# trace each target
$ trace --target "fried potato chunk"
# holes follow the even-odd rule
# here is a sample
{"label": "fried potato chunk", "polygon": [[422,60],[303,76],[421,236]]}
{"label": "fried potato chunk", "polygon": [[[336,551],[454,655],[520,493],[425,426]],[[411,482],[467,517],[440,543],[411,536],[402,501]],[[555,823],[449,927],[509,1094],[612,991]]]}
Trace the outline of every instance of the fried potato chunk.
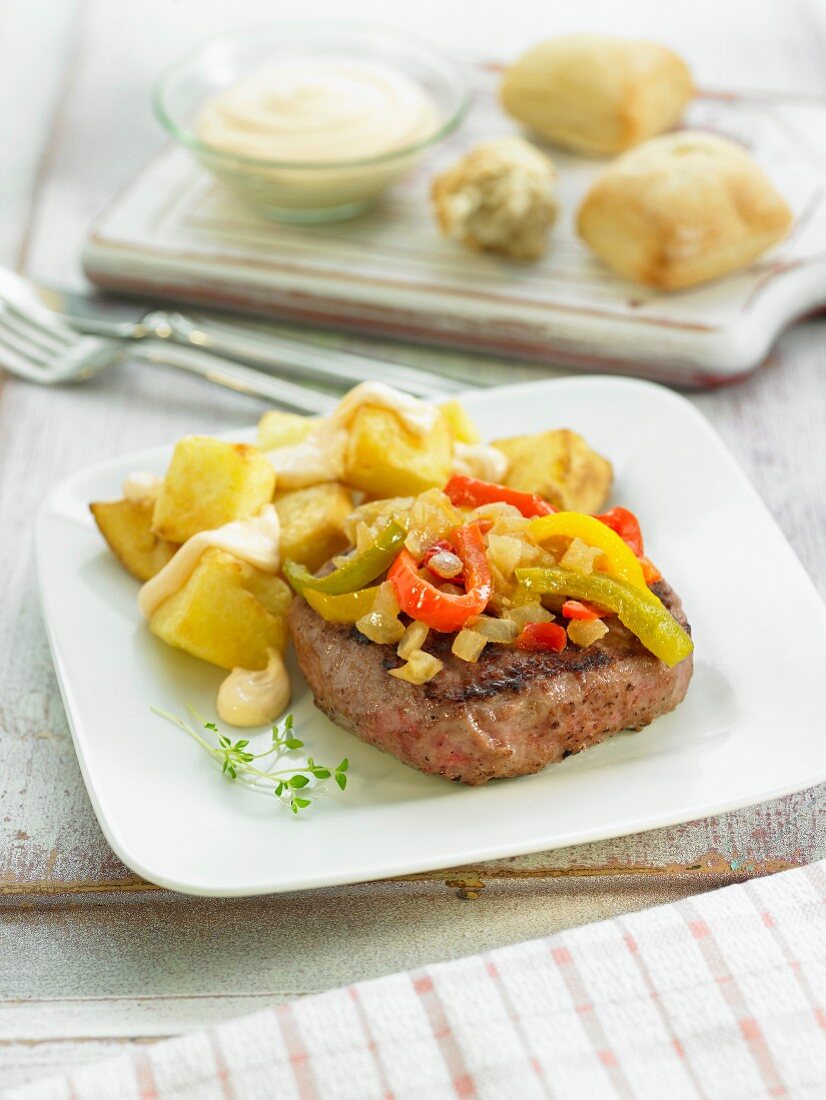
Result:
{"label": "fried potato chunk", "polygon": [[493,445],[507,456],[510,464],[505,483],[512,488],[539,494],[559,509],[593,513],[599,511],[607,498],[611,486],[613,474],[611,463],[590,448],[584,439],[576,433],[567,429],[560,429],[495,441]]}
{"label": "fried potato chunk", "polygon": [[273,498],[276,477],[272,466],[254,446],[200,436],[188,436],[178,442],[155,504],[152,521],[152,531],[159,537],[181,544],[198,532],[219,527],[231,521],[249,518]]}
{"label": "fried potato chunk", "polygon": [[151,529],[153,506],[153,500],[132,501],[124,499],[116,501],[90,503],[90,509],[101,534],[114,554],[127,571],[142,582],[151,578],[168,562],[177,549],[177,545],[156,536]]}
{"label": "fried potato chunk", "polygon": [[390,409],[366,406],[359,408],[351,423],[345,466],[345,481],[375,498],[415,495],[429,488],[444,486],[450,474],[452,461],[453,437],[446,418],[440,414],[429,432],[420,436],[409,431]]}
{"label": "fried potato chunk", "polygon": [[450,430],[455,442],[473,444],[480,442],[481,438],[479,431],[466,409],[458,400],[453,399],[443,403],[439,407],[448,424]]}
{"label": "fried potato chunk", "polygon": [[267,451],[301,443],[319,423],[319,417],[310,417],[279,410],[271,410],[263,415],[258,423],[257,445],[260,450]]}
{"label": "fried potato chunk", "polygon": [[343,529],[344,523],[353,510],[352,494],[337,483],[325,483],[276,495],[275,506],[281,525],[281,561],[291,560],[299,562],[314,572],[332,557],[345,549],[349,541]]}
{"label": "fried potato chunk", "polygon": [[287,641],[287,613],[292,597],[290,589],[280,577],[264,573],[218,548],[210,548],[202,556],[198,564],[183,586],[155,610],[150,619],[150,627],[153,633],[165,642],[203,660],[227,669],[238,667],[261,670],[267,663],[267,647],[273,646],[282,653]]}

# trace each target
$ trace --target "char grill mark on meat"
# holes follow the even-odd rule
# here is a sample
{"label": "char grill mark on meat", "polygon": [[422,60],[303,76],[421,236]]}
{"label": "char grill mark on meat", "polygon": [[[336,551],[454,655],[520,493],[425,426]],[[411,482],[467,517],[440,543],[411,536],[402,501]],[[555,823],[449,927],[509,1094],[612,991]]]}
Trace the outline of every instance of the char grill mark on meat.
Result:
{"label": "char grill mark on meat", "polygon": [[[320,708],[334,722],[421,771],[476,785],[492,779],[532,773],[625,729],[639,729],[675,707],[684,698],[693,669],[690,657],[671,670],[652,655],[615,617],[607,620],[608,634],[585,650],[570,645],[560,653],[534,653],[489,643],[476,665],[461,661],[449,651],[454,637],[431,631],[424,648],[444,661],[444,670],[421,687],[388,676],[388,669],[402,664],[393,647],[372,644],[353,628],[324,622],[300,597],[293,602],[290,620],[299,663]],[[683,626],[688,627],[677,595],[663,582],[652,587]]]}

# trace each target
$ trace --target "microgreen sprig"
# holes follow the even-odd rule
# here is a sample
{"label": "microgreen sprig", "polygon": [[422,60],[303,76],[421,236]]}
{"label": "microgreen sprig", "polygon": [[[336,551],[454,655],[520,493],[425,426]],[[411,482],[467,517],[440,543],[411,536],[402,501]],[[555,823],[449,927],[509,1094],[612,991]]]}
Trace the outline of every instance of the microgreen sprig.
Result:
{"label": "microgreen sprig", "polygon": [[206,721],[191,707],[187,708],[197,724],[217,737],[217,744],[212,744],[187,722],[171,713],[152,706],[151,711],[172,723],[187,734],[221,765],[221,773],[230,780],[237,780],[252,789],[271,792],[295,814],[308,807],[321,793],[331,778],[343,792],[346,787],[349,762],[346,757],[334,768],[318,763],[310,756],[304,765],[277,768],[273,765],[285,762],[285,754],[304,748],[304,742],[294,736],[294,722],[291,714],[286,717],[282,725],[273,724],[270,746],[260,753],[249,752],[250,740],[242,738],[234,742],[220,731],[215,723]]}

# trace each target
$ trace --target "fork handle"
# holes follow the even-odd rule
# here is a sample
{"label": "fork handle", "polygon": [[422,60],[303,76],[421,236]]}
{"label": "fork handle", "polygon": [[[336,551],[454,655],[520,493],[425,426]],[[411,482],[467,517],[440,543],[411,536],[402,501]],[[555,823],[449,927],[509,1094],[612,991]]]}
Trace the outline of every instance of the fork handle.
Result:
{"label": "fork handle", "polygon": [[331,349],[272,333],[260,336],[251,325],[212,318],[191,318],[181,312],[159,311],[149,315],[144,322],[156,335],[174,342],[203,349],[234,358],[240,358],[298,378],[314,379],[348,388],[355,383],[380,379],[418,397],[433,398],[468,387],[448,378],[393,362]]}
{"label": "fork handle", "polygon": [[328,395],[226,360],[211,353],[167,343],[145,342],[129,347],[128,356],[156,364],[173,366],[235,391],[270,400],[275,404],[300,412],[325,415],[335,407],[336,399]]}

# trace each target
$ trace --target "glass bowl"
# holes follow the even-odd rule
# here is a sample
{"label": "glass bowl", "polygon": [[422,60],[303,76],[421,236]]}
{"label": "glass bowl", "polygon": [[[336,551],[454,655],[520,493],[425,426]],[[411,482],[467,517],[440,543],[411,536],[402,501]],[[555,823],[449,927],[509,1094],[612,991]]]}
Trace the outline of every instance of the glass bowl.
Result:
{"label": "glass bowl", "polygon": [[[267,217],[297,223],[330,221],[353,217],[371,206],[381,193],[411,169],[426,150],[442,140],[461,123],[470,101],[467,85],[460,67],[433,47],[408,35],[369,25],[328,22],[289,22],[217,38],[178,59],[161,74],[153,93],[154,109],[161,123],[175,139],[192,150],[204,166],[238,197]],[[307,55],[385,65],[394,68],[426,90],[438,109],[432,132],[414,142],[381,155],[349,160],[303,161],[258,159],[230,152],[204,142],[197,133],[197,118],[208,99],[260,70]]]}

